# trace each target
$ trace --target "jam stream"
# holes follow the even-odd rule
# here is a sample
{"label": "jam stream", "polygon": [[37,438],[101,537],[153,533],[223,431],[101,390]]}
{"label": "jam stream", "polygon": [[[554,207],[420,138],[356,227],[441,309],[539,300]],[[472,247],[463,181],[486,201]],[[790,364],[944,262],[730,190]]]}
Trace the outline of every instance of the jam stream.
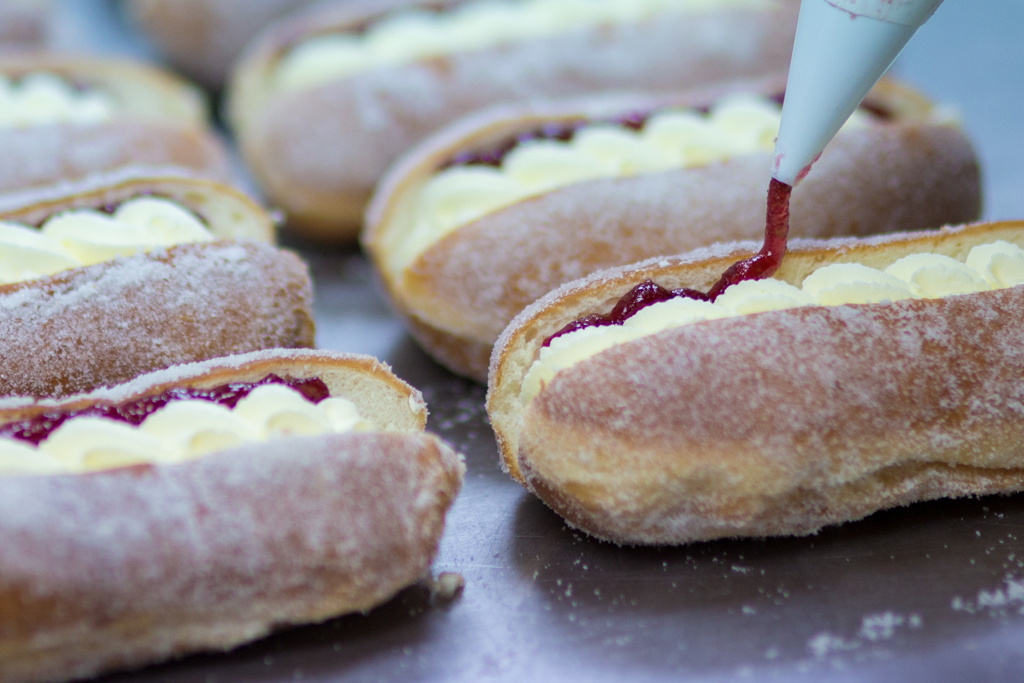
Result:
{"label": "jam stream", "polygon": [[122,421],[135,426],[139,425],[151,414],[175,400],[205,400],[231,408],[259,386],[271,384],[282,384],[297,391],[310,402],[318,403],[329,397],[330,393],[325,383],[320,379],[287,380],[272,374],[257,382],[231,383],[208,389],[182,388],[172,388],[160,394],[140,398],[126,403],[116,404],[98,404],[78,410],[66,411],[57,410],[41,414],[33,418],[10,423],[0,426],[0,438],[10,438],[28,442],[37,445],[43,441],[65,421],[73,417],[85,416],[100,417]]}
{"label": "jam stream", "polygon": [[770,277],[779,267],[786,252],[789,227],[790,198],[793,187],[772,178],[769,184],[764,242],[758,253],[729,267],[707,294],[688,288],[684,288],[670,291],[649,280],[637,285],[619,300],[611,312],[607,314],[593,314],[570,323],[546,339],[543,346],[547,346],[555,339],[565,334],[590,327],[620,325],[637,312],[647,306],[674,298],[688,298],[712,302],[729,287],[743,281]]}
{"label": "jam stream", "polygon": [[730,266],[708,293],[708,298],[713,301],[730,286],[739,282],[766,278],[774,274],[780,265],[786,252],[789,224],[789,213],[790,198],[793,187],[772,178],[769,187],[764,242],[759,252],[750,258],[738,262]]}

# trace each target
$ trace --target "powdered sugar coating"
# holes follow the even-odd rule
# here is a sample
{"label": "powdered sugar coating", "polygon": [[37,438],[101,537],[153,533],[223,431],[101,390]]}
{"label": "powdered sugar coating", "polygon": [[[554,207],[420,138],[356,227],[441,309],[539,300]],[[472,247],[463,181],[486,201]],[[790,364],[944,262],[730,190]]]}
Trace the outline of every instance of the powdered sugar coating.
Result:
{"label": "powdered sugar coating", "polygon": [[62,680],[145,663],[196,650],[223,649],[259,637],[278,625],[322,620],[345,612],[368,609],[417,579],[430,565],[443,529],[444,514],[460,487],[463,467],[457,455],[430,435],[347,434],[279,441],[243,447],[181,465],[145,467],[79,476],[0,479],[0,604],[5,605],[0,664],[5,680]]}
{"label": "powdered sugar coating", "polygon": [[[516,479],[522,481],[517,459],[519,431],[522,427],[521,405],[518,398],[524,376],[535,359],[544,340],[571,322],[594,313],[607,314],[624,293],[641,282],[650,279],[669,289],[685,287],[706,291],[729,265],[750,256],[760,248],[759,242],[737,242],[715,245],[678,256],[655,257],[638,263],[597,272],[574,282],[567,283],[543,296],[516,316],[496,342],[491,356],[488,383],[488,409],[503,458],[502,466]],[[797,239],[790,241],[787,257],[774,277],[798,286],[809,273],[818,267],[837,262],[864,262],[882,269],[902,256],[927,251],[965,258],[972,245],[1003,239],[1012,242],[1023,240],[1020,223],[1006,222],[943,228],[937,231],[917,233],[897,233],[866,238],[835,238],[828,240]]]}
{"label": "powdered sugar coating", "polygon": [[306,266],[293,254],[253,242],[188,244],[69,271],[44,279],[0,287],[0,339],[4,340],[4,353],[0,355],[0,395],[64,396],[128,379],[157,368],[234,353],[274,347],[310,346],[314,338],[310,311],[312,290]]}

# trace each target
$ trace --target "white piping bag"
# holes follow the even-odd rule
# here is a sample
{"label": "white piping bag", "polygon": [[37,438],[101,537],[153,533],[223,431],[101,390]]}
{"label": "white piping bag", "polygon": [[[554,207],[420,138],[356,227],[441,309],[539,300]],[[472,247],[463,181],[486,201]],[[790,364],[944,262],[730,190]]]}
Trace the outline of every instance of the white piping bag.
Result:
{"label": "white piping bag", "polygon": [[771,177],[788,185],[794,185],[805,175],[824,148],[896,58],[910,39],[943,0],[802,0]]}

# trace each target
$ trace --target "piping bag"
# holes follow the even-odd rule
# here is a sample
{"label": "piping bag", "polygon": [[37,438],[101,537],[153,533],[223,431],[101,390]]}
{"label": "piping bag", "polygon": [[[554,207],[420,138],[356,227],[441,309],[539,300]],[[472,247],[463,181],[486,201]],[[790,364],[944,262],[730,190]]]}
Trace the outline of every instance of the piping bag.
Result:
{"label": "piping bag", "polygon": [[802,0],[771,177],[792,187],[805,175],[813,162],[893,62],[911,38],[939,6],[943,0]]}
{"label": "piping bag", "polygon": [[785,252],[789,221],[789,196],[792,189],[806,174],[825,147],[893,62],[918,29],[929,19],[943,0],[802,0],[769,187],[765,241],[760,252],[751,258],[733,264],[707,294],[712,301],[729,286],[743,280],[768,277],[777,269]]}

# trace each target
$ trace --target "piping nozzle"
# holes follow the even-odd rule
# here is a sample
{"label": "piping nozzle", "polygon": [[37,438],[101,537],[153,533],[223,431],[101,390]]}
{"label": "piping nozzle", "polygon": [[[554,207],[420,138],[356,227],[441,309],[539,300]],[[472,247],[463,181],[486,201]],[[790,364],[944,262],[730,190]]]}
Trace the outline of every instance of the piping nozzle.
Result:
{"label": "piping nozzle", "polygon": [[809,171],[810,166],[889,67],[919,28],[934,12],[943,0],[802,0],[772,170],[772,178],[793,186]]}

